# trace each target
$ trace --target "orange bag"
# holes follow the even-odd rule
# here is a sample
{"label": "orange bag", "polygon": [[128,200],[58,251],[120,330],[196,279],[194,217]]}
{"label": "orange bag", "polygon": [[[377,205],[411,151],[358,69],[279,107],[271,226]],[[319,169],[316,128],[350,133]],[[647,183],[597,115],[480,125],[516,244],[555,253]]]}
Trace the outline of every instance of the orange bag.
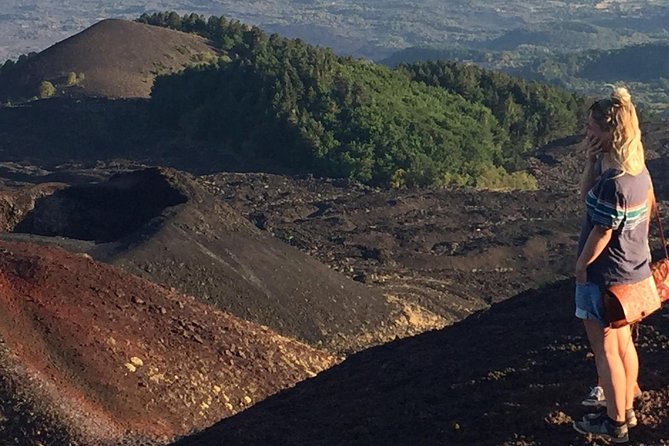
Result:
{"label": "orange bag", "polygon": [[666,302],[669,298],[669,254],[667,251],[667,247],[663,232],[662,225],[654,195],[653,197],[653,211],[656,221],[665,257],[662,259],[651,263],[651,270],[661,302]]}
{"label": "orange bag", "polygon": [[639,282],[631,284],[613,285],[605,289],[602,295],[604,309],[605,321],[611,328],[619,328],[639,321],[661,308],[660,296],[656,287],[654,278],[652,276]]}
{"label": "orange bag", "polygon": [[653,276],[660,299],[662,303],[663,303],[669,300],[669,259],[665,258],[651,264],[651,268]]}

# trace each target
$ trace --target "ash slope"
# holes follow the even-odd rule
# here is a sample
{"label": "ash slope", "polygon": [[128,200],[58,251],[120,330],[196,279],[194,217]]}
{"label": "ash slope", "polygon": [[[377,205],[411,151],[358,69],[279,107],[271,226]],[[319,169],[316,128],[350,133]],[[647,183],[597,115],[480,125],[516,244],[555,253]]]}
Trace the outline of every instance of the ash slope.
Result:
{"label": "ash slope", "polygon": [[241,320],[195,300],[131,275],[116,268],[93,261],[88,256],[69,253],[61,249],[21,243],[0,242],[0,443],[16,445],[35,444],[161,444],[238,412],[274,393],[309,377],[332,365],[337,360],[327,354],[281,336],[264,327]]}
{"label": "ash slope", "polygon": [[35,208],[22,216],[12,230],[25,234],[39,235],[44,242],[62,244],[70,249],[89,252],[96,259],[112,263],[148,279],[197,297],[239,317],[271,327],[278,332],[333,351],[355,350],[390,337],[425,328],[419,323],[412,326],[403,315],[401,305],[388,302],[380,291],[358,283],[336,272],[309,256],[260,231],[231,208],[201,188],[190,176],[169,169],[148,169],[135,172],[116,175],[107,182],[67,187],[35,202]]}

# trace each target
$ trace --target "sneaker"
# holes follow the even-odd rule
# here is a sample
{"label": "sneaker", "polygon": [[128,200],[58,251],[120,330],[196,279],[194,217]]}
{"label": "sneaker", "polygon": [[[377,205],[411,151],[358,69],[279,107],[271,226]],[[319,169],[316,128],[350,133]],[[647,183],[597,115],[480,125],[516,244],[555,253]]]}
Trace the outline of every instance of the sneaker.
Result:
{"label": "sneaker", "polygon": [[[626,423],[628,428],[633,428],[637,426],[638,422],[634,409],[627,409],[625,413]],[[597,412],[584,415],[583,420],[585,422],[594,422],[596,419],[607,416],[606,410],[607,409],[603,408]]]}
{"label": "sneaker", "polygon": [[[582,401],[582,405],[590,407],[606,407],[606,400],[604,394],[603,388],[600,386],[591,387],[591,391],[587,398]],[[643,394],[641,390],[637,387],[634,396],[634,400],[641,398]]]}
{"label": "sneaker", "polygon": [[628,427],[626,423],[621,426],[616,426],[606,415],[589,420],[575,421],[573,424],[574,429],[578,432],[585,435],[592,434],[593,436],[608,439],[614,443],[625,443],[629,441]]}
{"label": "sneaker", "polygon": [[590,395],[582,401],[582,405],[592,407],[606,407],[606,400],[604,394],[603,388],[600,386],[596,386],[591,388]]}
{"label": "sneaker", "polygon": [[633,408],[631,409],[627,409],[625,413],[626,425],[627,423],[628,428],[633,428],[637,426],[638,422],[634,409]]}

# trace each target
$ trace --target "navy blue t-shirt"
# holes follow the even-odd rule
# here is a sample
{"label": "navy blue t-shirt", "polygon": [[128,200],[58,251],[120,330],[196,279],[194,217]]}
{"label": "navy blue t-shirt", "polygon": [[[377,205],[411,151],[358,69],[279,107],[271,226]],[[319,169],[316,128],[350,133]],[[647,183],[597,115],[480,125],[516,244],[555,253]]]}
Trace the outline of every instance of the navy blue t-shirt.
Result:
{"label": "navy blue t-shirt", "polygon": [[649,211],[648,192],[652,187],[651,178],[646,168],[637,175],[631,175],[615,169],[610,169],[602,173],[592,189],[587,193],[585,201],[586,213],[579,241],[578,250],[579,257],[594,225],[612,229],[612,237],[608,245],[600,255],[587,269],[587,280],[600,286],[606,286],[616,284],[635,283],[651,276],[650,264],[650,251],[648,243],[648,221]]}

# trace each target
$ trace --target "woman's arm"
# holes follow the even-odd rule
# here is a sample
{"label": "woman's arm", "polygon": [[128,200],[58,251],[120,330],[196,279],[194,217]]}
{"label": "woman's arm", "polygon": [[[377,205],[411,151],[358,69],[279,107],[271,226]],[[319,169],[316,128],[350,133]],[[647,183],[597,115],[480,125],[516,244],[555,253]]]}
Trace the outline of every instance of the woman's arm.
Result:
{"label": "woman's arm", "polygon": [[593,186],[597,178],[598,174],[595,170],[595,161],[592,161],[588,158],[581,176],[579,188],[579,196],[581,200],[584,200],[588,192]]}
{"label": "woman's arm", "polygon": [[[586,146],[586,161],[583,172],[582,171],[579,187],[579,195],[581,200],[584,200],[588,192],[593,186],[598,176],[605,170],[603,165],[600,165],[598,170],[597,167],[597,160],[599,155],[603,153],[600,141],[593,136],[587,135],[584,143]],[[602,158],[602,164],[604,161]]]}
{"label": "woman's arm", "polygon": [[583,283],[587,282],[587,266],[594,262],[604,250],[610,241],[613,233],[613,229],[597,225],[595,225],[591,231],[580,255],[576,263],[576,283]]}

